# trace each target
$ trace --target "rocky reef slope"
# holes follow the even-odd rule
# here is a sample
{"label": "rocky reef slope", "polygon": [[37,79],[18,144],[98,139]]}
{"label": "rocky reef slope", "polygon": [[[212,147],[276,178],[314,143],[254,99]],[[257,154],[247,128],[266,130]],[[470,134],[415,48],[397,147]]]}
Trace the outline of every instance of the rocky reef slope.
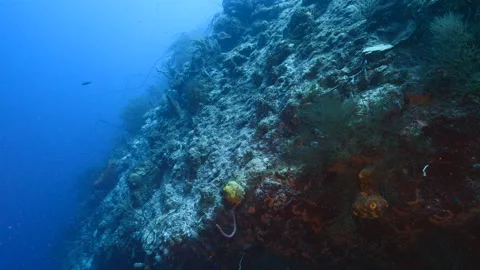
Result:
{"label": "rocky reef slope", "polygon": [[163,100],[145,115],[145,123],[138,134],[115,152],[94,186],[109,192],[79,227],[78,238],[70,245],[66,269],[229,269],[278,269],[331,269],[468,269],[477,262],[480,212],[480,116],[478,46],[479,5],[474,1],[421,0],[408,1],[367,0],[223,0],[224,11],[212,21],[212,33],[204,38],[175,44],[171,58],[158,72],[168,78],[169,87]]}

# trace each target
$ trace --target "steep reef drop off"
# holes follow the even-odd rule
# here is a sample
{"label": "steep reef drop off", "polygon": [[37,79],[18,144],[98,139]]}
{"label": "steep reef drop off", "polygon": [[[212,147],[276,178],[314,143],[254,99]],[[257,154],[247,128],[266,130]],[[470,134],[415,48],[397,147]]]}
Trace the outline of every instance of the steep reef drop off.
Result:
{"label": "steep reef drop off", "polygon": [[169,87],[159,105],[146,112],[141,130],[124,145],[118,148],[92,185],[106,195],[100,199],[92,195],[95,207],[83,220],[65,258],[65,269],[207,269],[361,269],[472,269],[479,263],[480,187],[480,141],[479,4],[473,1],[416,0],[412,1],[355,0],[223,0],[224,11],[212,20],[212,33],[204,39],[175,43],[171,59],[158,72],[168,77]]}

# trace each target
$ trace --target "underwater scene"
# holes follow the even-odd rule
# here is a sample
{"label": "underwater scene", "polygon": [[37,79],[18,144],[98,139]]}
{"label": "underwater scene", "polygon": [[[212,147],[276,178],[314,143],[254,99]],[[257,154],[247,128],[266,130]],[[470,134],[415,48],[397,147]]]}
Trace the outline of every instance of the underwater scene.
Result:
{"label": "underwater scene", "polygon": [[408,270],[480,269],[480,0],[230,0],[58,1],[0,0],[1,59],[0,122],[0,269],[97,270],[281,270]]}

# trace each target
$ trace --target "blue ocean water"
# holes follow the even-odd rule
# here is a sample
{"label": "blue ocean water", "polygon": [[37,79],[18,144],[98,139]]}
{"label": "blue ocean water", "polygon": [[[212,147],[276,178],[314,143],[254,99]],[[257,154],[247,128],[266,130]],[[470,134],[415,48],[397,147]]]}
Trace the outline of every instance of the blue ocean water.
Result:
{"label": "blue ocean water", "polygon": [[193,0],[175,1],[171,0],[119,1],[66,1],[0,0],[0,208],[0,269],[57,269],[57,259],[51,252],[58,243],[60,234],[74,222],[77,210],[76,201],[77,193],[75,179],[88,168],[104,162],[121,130],[122,123],[118,116],[131,97],[141,95],[148,86],[157,82],[157,75],[151,71],[156,60],[164,54],[168,46],[179,33],[193,30],[208,23],[210,17],[221,9],[221,0]]}

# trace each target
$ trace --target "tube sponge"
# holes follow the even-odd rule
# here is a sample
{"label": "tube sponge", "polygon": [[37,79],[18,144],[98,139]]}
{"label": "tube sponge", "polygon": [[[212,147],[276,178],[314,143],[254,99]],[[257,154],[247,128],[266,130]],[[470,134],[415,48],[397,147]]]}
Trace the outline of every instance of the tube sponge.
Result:
{"label": "tube sponge", "polygon": [[378,218],[384,214],[389,205],[387,201],[380,195],[376,193],[372,194],[368,194],[365,192],[360,192],[357,197],[353,204],[352,210],[354,215],[366,219],[374,219]]}
{"label": "tube sponge", "polygon": [[374,219],[378,218],[384,214],[389,206],[385,198],[379,194],[378,189],[378,185],[374,182],[375,171],[373,166],[368,166],[361,170],[358,176],[360,183],[360,191],[357,196],[352,206],[352,211],[354,215],[364,219]]}

